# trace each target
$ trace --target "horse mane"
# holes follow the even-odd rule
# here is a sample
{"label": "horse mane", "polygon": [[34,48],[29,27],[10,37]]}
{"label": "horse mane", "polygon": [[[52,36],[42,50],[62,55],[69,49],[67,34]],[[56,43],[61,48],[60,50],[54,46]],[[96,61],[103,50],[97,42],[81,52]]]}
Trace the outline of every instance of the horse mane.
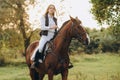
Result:
{"label": "horse mane", "polygon": [[[61,27],[58,31],[58,34],[61,30],[70,20],[68,20],[64,22]],[[77,22],[80,24],[83,23],[76,17]]]}
{"label": "horse mane", "polygon": [[57,34],[50,40],[53,40],[58,34],[62,29],[70,20],[68,20],[64,22],[61,27],[58,31]]}
{"label": "horse mane", "polygon": [[71,20],[66,20],[68,21],[65,21],[61,27],[58,32],[58,34],[60,30],[61,32],[61,29]]}

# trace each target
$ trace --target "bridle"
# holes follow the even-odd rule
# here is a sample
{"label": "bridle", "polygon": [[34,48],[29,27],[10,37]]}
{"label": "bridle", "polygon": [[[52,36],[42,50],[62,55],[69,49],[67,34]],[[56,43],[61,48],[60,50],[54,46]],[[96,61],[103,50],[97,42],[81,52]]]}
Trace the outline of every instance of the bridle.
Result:
{"label": "bridle", "polygon": [[75,33],[75,36],[72,37],[74,37],[81,41],[82,41],[82,36],[87,33],[85,31],[80,34],[78,34],[77,30],[73,27],[76,25],[73,21],[72,23],[71,28],[72,33]]}

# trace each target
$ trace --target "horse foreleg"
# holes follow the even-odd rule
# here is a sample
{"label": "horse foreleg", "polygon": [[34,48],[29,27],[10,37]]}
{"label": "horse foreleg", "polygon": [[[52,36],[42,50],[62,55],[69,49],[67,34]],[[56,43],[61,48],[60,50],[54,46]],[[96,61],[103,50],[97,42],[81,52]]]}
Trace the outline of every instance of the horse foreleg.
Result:
{"label": "horse foreleg", "polygon": [[54,75],[52,70],[48,70],[48,80],[53,80],[53,75]]}
{"label": "horse foreleg", "polygon": [[39,76],[38,71],[37,73],[35,69],[30,69],[30,72],[31,80],[39,80]]}
{"label": "horse foreleg", "polygon": [[65,70],[61,72],[62,78],[62,80],[67,80],[68,74],[68,69],[65,69]]}
{"label": "horse foreleg", "polygon": [[43,80],[43,79],[45,75],[46,74],[40,74],[39,76],[39,80]]}

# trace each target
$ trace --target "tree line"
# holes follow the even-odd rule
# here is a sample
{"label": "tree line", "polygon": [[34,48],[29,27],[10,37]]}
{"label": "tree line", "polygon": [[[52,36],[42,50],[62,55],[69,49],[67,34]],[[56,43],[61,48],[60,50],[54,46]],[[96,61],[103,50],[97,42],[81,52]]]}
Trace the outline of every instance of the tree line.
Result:
{"label": "tree line", "polygon": [[[91,29],[87,28],[86,29],[89,34],[91,42],[90,43],[88,46],[84,47],[78,40],[74,39],[72,41],[70,47],[70,51],[74,51],[73,52],[78,50],[79,51],[78,49],[82,50],[80,51],[84,50],[87,53],[92,53],[107,52],[118,52],[120,48],[120,42],[114,35],[111,30],[112,30],[110,26],[109,28],[103,28],[99,30],[95,29]],[[15,29],[14,29],[8,28],[10,29],[0,30],[0,49],[6,48],[11,49],[17,48],[18,50],[22,50],[20,49],[24,50],[24,46],[23,48],[24,42],[23,44],[24,39],[20,33]],[[31,42],[30,43],[36,40],[39,40],[40,36],[39,34],[40,30],[38,29],[39,30],[35,30],[31,38]],[[29,35],[29,32],[28,33]]]}

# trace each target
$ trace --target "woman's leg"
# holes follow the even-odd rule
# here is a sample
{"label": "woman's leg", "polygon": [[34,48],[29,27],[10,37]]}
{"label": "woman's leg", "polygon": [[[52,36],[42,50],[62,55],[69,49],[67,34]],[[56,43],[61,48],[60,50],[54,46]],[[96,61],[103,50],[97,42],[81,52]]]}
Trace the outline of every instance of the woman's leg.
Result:
{"label": "woman's leg", "polygon": [[39,46],[38,46],[40,54],[41,52],[42,54],[43,48],[45,44],[48,40],[47,41],[47,36],[42,36],[39,42]]}

